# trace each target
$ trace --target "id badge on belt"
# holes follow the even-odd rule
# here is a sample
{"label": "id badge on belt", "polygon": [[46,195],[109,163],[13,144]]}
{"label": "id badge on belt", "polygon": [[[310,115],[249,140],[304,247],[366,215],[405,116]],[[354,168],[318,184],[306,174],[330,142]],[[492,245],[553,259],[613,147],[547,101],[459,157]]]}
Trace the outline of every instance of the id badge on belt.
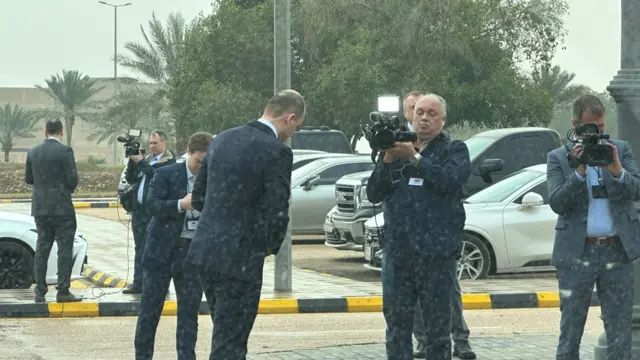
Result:
{"label": "id badge on belt", "polygon": [[197,227],[200,215],[201,214],[197,211],[193,210],[189,210],[186,215],[186,230],[191,231],[195,231]]}

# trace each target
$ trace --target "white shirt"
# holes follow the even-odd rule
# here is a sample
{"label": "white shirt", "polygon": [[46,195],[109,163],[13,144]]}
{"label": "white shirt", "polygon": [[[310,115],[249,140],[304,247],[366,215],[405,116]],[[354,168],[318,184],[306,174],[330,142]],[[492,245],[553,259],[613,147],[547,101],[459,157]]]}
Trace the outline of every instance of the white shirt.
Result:
{"label": "white shirt", "polygon": [[274,125],[270,122],[262,118],[261,118],[257,121],[263,124],[268,126],[273,132],[276,137],[277,139],[278,137],[277,131]]}

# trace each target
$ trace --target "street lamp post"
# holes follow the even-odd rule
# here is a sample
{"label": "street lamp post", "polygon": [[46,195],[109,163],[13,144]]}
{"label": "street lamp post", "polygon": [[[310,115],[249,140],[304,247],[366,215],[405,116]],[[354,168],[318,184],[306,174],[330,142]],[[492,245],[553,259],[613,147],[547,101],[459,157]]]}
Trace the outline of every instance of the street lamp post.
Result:
{"label": "street lamp post", "polygon": [[[119,7],[124,7],[132,5],[132,3],[116,4],[118,5],[108,3],[104,1],[99,1],[99,3],[108,6],[112,7],[114,10],[114,60],[113,58],[114,66],[114,90],[113,101],[116,101],[117,93],[118,89],[117,72],[117,11]],[[117,143],[118,142],[114,141],[113,148],[113,160],[115,165],[117,162]]]}
{"label": "street lamp post", "polygon": [[[636,0],[621,0],[621,68],[610,84],[607,89],[615,100],[617,104],[617,137],[628,142],[636,155],[636,161],[640,161],[638,154],[640,150],[640,20],[640,2]],[[640,262],[636,261],[634,265],[634,303],[632,321],[632,360],[640,360]],[[602,333],[594,350],[595,360],[607,360],[607,349],[606,334]]]}
{"label": "street lamp post", "polygon": [[[291,25],[290,8],[291,4],[290,0],[274,0],[274,94],[291,87]],[[292,291],[292,214],[291,207],[289,207],[289,223],[285,239],[275,259],[274,278],[274,291]],[[287,143],[291,146],[290,138]]]}

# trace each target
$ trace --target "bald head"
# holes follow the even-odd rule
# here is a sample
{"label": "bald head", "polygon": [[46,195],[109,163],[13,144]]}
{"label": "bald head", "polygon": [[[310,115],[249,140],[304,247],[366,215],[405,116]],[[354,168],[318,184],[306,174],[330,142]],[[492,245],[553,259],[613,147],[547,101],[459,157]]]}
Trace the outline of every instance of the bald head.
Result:
{"label": "bald head", "polygon": [[292,135],[296,128],[302,125],[306,110],[306,105],[302,96],[296,90],[287,89],[280,92],[271,98],[264,111],[263,115],[263,119],[272,123],[276,128],[280,140],[284,141]]}
{"label": "bald head", "polygon": [[447,109],[446,102],[441,96],[434,94],[428,94],[423,96],[416,102],[414,116],[413,127],[420,141],[428,141],[434,138],[440,134],[446,120],[446,113]]}

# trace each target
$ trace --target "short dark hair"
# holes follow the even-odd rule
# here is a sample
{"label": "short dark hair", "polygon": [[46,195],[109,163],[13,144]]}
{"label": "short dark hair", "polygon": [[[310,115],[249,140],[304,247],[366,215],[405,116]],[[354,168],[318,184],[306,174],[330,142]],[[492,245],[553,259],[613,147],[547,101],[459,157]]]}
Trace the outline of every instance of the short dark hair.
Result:
{"label": "short dark hair", "polygon": [[586,94],[588,95],[583,95],[575,99],[573,103],[572,108],[573,117],[576,122],[581,122],[583,113],[588,110],[595,116],[600,116],[604,115],[605,111],[604,105],[600,99],[596,96],[591,94]]}
{"label": "short dark hair", "polygon": [[202,152],[206,152],[209,146],[213,139],[213,135],[209,133],[203,132],[197,132],[192,134],[189,139],[187,148],[189,153]]}
{"label": "short dark hair", "polygon": [[160,137],[163,142],[167,142],[168,138],[168,134],[165,131],[161,130],[153,130],[151,133],[152,136],[155,135],[159,137]]}
{"label": "short dark hair", "polygon": [[265,109],[265,113],[274,117],[279,117],[287,113],[294,113],[298,119],[304,117],[306,106],[304,99],[297,91],[288,89],[280,92],[271,98]]}
{"label": "short dark hair", "polygon": [[63,129],[63,125],[62,121],[58,118],[54,119],[50,119],[46,121],[45,128],[46,133],[50,135],[58,135],[62,133]]}

